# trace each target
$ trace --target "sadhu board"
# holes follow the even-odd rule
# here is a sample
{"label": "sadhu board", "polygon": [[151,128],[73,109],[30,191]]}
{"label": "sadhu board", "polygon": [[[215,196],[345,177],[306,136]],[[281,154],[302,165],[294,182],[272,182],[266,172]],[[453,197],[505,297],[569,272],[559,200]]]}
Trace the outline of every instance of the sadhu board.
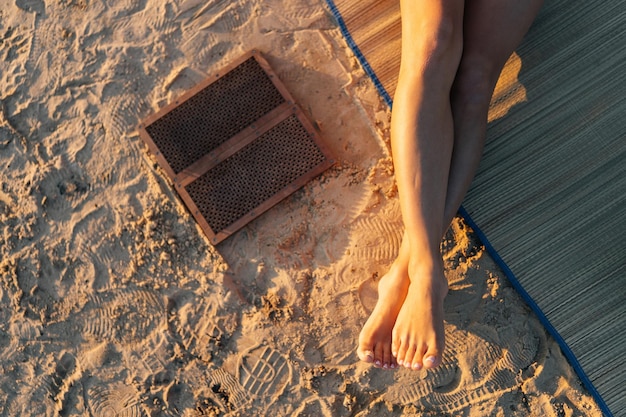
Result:
{"label": "sadhu board", "polygon": [[140,136],[172,182],[180,197],[211,242],[216,245],[304,185],[335,162],[323,140],[266,61],[258,51],[251,51],[200,83],[177,99],[142,121],[138,129]]}

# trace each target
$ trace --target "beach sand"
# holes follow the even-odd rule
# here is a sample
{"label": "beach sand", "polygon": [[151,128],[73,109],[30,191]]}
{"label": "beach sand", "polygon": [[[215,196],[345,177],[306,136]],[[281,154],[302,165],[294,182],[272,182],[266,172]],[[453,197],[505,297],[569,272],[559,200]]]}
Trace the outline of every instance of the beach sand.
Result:
{"label": "beach sand", "polygon": [[[561,352],[462,219],[455,219],[442,244],[450,293],[445,302],[447,347],[443,365],[435,371],[379,370],[358,361],[355,351],[358,334],[376,299],[376,284],[398,251],[402,228],[389,149],[389,111],[347,46],[322,0],[212,1],[136,0],[0,0],[0,366],[0,416],[189,416],[214,415],[267,416],[598,416],[602,415]],[[315,125],[338,160],[334,166],[214,248],[179,199],[173,187],[136,132],[139,122],[252,48],[261,52]]]}

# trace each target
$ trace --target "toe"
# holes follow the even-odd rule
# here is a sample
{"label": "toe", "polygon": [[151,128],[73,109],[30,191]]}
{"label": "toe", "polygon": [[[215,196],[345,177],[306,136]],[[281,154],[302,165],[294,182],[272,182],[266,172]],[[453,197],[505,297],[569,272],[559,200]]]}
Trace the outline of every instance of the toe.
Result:
{"label": "toe", "polygon": [[365,351],[357,353],[361,361],[368,363],[373,363],[374,361],[374,354],[372,351],[368,350]]}
{"label": "toe", "polygon": [[383,367],[386,369],[390,368],[393,362],[393,357],[391,354],[391,346],[388,344],[386,344],[383,349]]}
{"label": "toe", "polygon": [[374,366],[378,367],[382,367],[383,365],[383,344],[379,343],[374,347]]}
{"label": "toe", "polygon": [[424,360],[423,361],[425,367],[431,369],[436,367],[441,363],[440,356],[427,355],[429,356],[425,356]]}
{"label": "toe", "polygon": [[434,368],[440,365],[442,361],[442,354],[444,346],[444,340],[435,340],[429,344],[423,356],[423,363],[426,368]]}
{"label": "toe", "polygon": [[411,359],[411,368],[414,370],[421,370],[423,367],[423,361],[422,363],[424,350],[425,349],[417,348]]}
{"label": "toe", "polygon": [[407,347],[404,343],[400,342],[398,346],[396,358],[397,363],[401,366],[404,365],[406,351]]}
{"label": "toe", "polygon": [[404,341],[404,338],[399,336],[398,332],[397,334],[397,330],[394,326],[392,333],[392,342],[391,347],[393,356],[395,357],[397,365],[402,366],[405,358],[406,348],[407,350],[407,345]]}
{"label": "toe", "polygon": [[373,350],[369,347],[360,346],[357,350],[357,354],[360,360],[367,363],[372,363],[374,360],[374,354]]}
{"label": "toe", "polygon": [[409,345],[404,355],[403,361],[403,365],[407,368],[411,368],[413,366],[416,348],[415,349],[415,345],[410,344],[412,345]]}
{"label": "toe", "polygon": [[442,358],[441,353],[440,355],[439,350],[435,349],[430,349],[424,354],[423,359],[423,363],[426,368],[434,368],[440,365]]}

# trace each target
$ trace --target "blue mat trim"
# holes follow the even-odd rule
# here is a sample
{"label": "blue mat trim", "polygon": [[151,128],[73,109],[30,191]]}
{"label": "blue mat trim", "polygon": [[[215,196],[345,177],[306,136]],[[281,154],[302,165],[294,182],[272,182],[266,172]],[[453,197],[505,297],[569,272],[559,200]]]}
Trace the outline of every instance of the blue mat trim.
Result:
{"label": "blue mat trim", "polygon": [[351,35],[339,11],[333,1],[334,0],[325,0],[335,18],[343,36],[351,49],[361,64],[367,75],[370,77],[379,93],[383,98],[388,106],[392,109],[392,101],[391,97],[386,90],[371,67],[367,60],[358,47]]}
{"label": "blue mat trim", "polygon": [[530,295],[522,286],[512,271],[496,250],[491,244],[487,237],[471,217],[469,213],[461,205],[459,212],[464,219],[477,235],[479,239],[484,245],[488,252],[496,262],[498,266],[502,269],[512,285],[537,316],[540,321],[555,340],[556,340],[567,359],[578,375],[586,389],[591,393],[604,415],[608,417],[613,417],[613,415],[597,390],[588,377],[569,346]]}
{"label": "blue mat trim", "polygon": [[[477,235],[497,264],[502,269],[512,285],[537,316],[547,330],[558,343],[567,359],[578,375],[586,389],[591,393],[605,417],[614,417],[605,402],[584,371],[571,349],[537,304],[523,287],[509,267],[489,241],[487,237],[473,220],[465,208],[461,206],[459,212]],[[393,103],[391,97],[385,89],[351,35],[342,17],[333,0],[325,0],[338,24],[341,31],[349,46],[374,84],[376,88],[387,104],[391,109]]]}

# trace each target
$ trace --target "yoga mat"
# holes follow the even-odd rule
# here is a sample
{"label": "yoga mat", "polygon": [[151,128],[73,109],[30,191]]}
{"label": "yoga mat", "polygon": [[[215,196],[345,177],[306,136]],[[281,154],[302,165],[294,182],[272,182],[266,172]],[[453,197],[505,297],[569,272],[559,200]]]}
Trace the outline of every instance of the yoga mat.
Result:
{"label": "yoga mat", "polygon": [[[518,290],[558,342],[582,381],[592,394],[605,415],[626,416],[626,25],[626,4],[621,0],[598,2],[555,0],[545,4],[525,39],[508,61],[501,75],[491,104],[486,146],[479,170],[464,202],[461,211]],[[400,55],[400,18],[398,0],[326,0],[349,45],[389,105],[396,86]]]}

